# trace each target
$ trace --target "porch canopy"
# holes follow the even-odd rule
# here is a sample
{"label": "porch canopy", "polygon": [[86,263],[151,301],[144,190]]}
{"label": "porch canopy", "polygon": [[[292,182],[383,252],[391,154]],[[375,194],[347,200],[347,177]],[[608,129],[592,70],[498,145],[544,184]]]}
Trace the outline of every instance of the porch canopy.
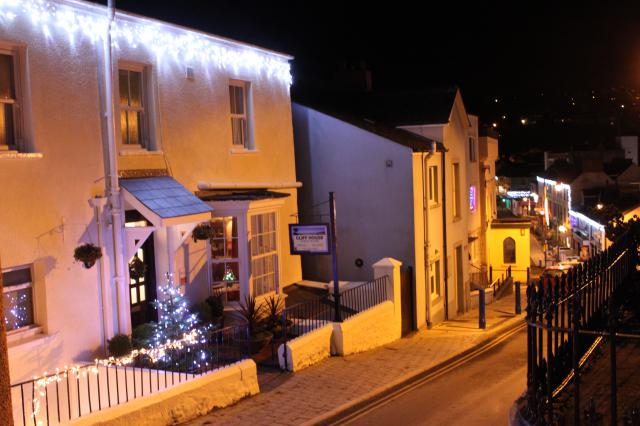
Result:
{"label": "porch canopy", "polygon": [[122,188],[125,201],[137,210],[156,227],[164,227],[188,223],[197,223],[210,219],[213,209],[174,179],[168,176],[123,179],[119,179]]}

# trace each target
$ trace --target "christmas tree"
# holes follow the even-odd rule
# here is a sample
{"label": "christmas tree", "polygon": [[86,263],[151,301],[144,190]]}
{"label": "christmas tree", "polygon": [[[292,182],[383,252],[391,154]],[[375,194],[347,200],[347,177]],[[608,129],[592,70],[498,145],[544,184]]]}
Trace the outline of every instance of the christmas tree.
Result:
{"label": "christmas tree", "polygon": [[174,285],[172,274],[167,273],[165,286],[159,287],[160,297],[152,303],[158,312],[159,320],[155,327],[153,341],[154,339],[154,346],[165,344],[170,340],[177,340],[182,338],[185,334],[190,332],[195,329],[198,322],[198,318],[196,314],[189,311],[186,299],[181,293],[178,287]]}

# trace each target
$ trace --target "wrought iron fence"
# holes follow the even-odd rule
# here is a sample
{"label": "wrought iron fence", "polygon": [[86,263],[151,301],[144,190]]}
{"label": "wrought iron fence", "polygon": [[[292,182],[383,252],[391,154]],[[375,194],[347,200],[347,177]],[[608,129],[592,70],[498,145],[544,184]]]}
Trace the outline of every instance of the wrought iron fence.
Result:
{"label": "wrought iron fence", "polygon": [[627,235],[601,254],[592,258],[585,263],[574,267],[561,277],[547,278],[541,276],[540,281],[527,285],[527,345],[528,349],[527,368],[527,386],[526,401],[520,413],[531,424],[554,424],[558,422],[558,412],[554,413],[554,403],[561,392],[572,382],[576,423],[580,422],[580,382],[581,368],[606,333],[607,319],[605,313],[607,307],[611,307],[612,295],[628,280],[635,277],[637,258],[637,242],[632,236]]}
{"label": "wrought iron fence", "polygon": [[239,341],[246,340],[248,329],[243,325],[206,332],[196,344],[177,349],[168,350],[164,358],[153,363],[149,358],[141,357],[132,365],[110,365],[90,364],[77,367],[66,368],[58,372],[12,385],[13,416],[15,425],[21,426],[46,424],[51,425],[59,424],[163,390],[243,359],[248,356],[247,348]]}
{"label": "wrought iron fence", "polygon": [[346,319],[356,314],[388,300],[387,290],[389,278],[386,275],[342,292],[340,296],[341,312],[341,316],[342,320]]}
{"label": "wrought iron fence", "polygon": [[282,315],[282,322],[281,326],[286,332],[285,336],[290,338],[299,336],[319,328],[333,322],[333,303],[326,296],[321,298],[300,303],[284,309]]}

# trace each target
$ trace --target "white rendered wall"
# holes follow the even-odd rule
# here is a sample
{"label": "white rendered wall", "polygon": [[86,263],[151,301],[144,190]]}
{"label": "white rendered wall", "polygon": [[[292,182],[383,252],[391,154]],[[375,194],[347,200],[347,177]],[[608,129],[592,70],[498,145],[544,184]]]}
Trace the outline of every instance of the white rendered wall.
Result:
{"label": "white rendered wall", "polygon": [[[301,105],[294,104],[294,115],[298,177],[304,184],[300,196],[301,221],[312,222],[316,221],[328,222],[328,205],[324,204],[314,210],[308,207],[328,200],[329,192],[333,190],[336,194],[337,225],[338,229],[338,265],[340,280],[363,281],[371,278],[369,266],[381,258],[390,257],[398,259],[405,265],[414,265],[414,245],[410,238],[414,235],[412,173],[412,150],[349,124]],[[332,279],[329,256],[302,256],[306,279],[328,281]],[[365,266],[358,268],[355,264],[356,258],[361,258]],[[393,161],[392,167],[386,167],[387,160]]]}

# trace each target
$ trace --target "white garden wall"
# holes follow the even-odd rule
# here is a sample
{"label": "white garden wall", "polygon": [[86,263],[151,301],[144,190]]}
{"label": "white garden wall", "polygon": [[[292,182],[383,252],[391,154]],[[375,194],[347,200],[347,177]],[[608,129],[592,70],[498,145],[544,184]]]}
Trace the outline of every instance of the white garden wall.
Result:
{"label": "white garden wall", "polygon": [[76,426],[95,425],[125,426],[140,425],[167,425],[185,422],[205,414],[216,408],[222,408],[235,403],[245,397],[254,395],[259,393],[256,363],[252,360],[245,360],[235,364],[219,369],[201,377],[176,386],[168,390],[156,393],[144,398],[140,398],[125,404],[104,410],[76,420],[69,424]]}
{"label": "white garden wall", "polygon": [[393,302],[387,301],[351,317],[341,323],[334,323],[333,332],[331,343],[331,354],[343,356],[368,350],[393,342],[401,337],[401,324],[396,317]]}
{"label": "white garden wall", "polygon": [[[333,324],[327,324],[327,325],[305,334],[286,343],[286,349],[287,361],[286,368],[290,371],[295,372],[317,363],[327,358],[331,355],[331,344],[333,329]],[[285,349],[285,345],[281,345],[278,349],[278,358],[281,368],[285,369],[283,353]]]}

